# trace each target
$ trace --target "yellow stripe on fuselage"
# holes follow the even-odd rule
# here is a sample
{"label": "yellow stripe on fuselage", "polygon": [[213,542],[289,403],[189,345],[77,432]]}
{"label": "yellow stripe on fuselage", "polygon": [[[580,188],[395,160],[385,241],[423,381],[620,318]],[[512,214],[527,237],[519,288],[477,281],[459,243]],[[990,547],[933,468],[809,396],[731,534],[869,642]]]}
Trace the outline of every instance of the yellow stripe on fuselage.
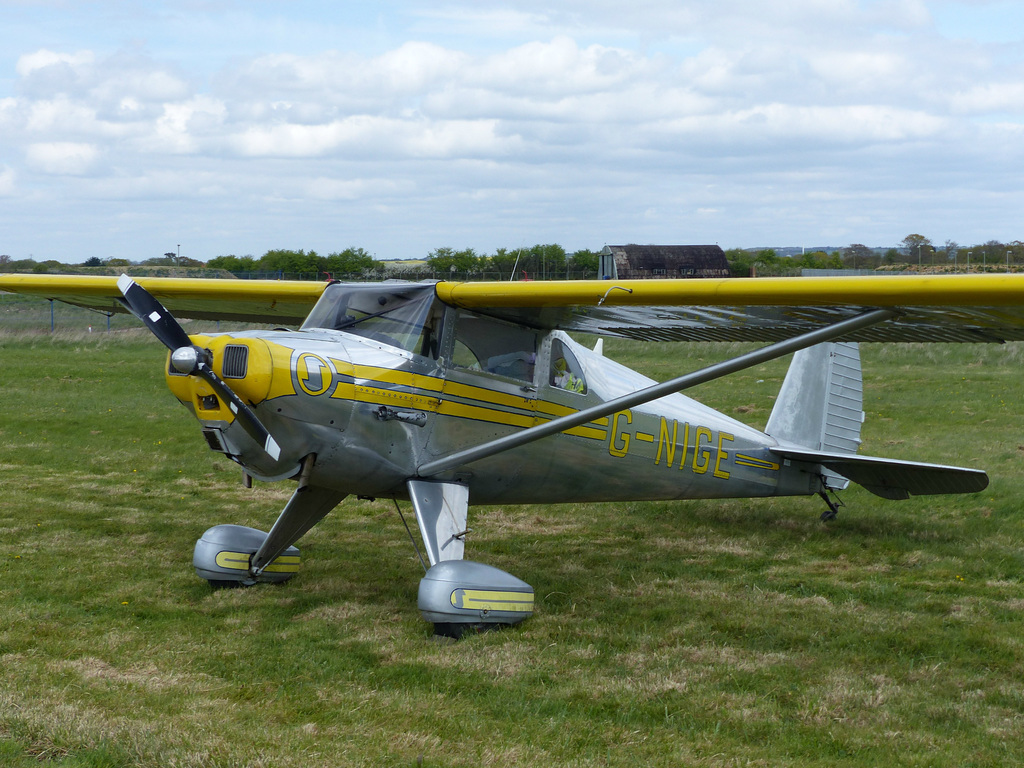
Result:
{"label": "yellow stripe on fuselage", "polygon": [[[452,417],[505,425],[516,428],[528,428],[538,423],[578,412],[574,409],[544,400],[533,400],[493,389],[411,372],[372,366],[353,366],[351,370],[355,383],[341,382],[331,397],[375,405],[398,405]],[[603,441],[607,436],[608,418],[601,418],[592,423],[565,430],[565,434]]]}
{"label": "yellow stripe on fuselage", "polygon": [[781,469],[778,463],[738,453],[734,455],[734,463],[738,466],[742,466],[773,471]]}
{"label": "yellow stripe on fuselage", "polygon": [[440,392],[444,385],[444,380],[438,377],[423,375],[404,370],[374,366],[355,365],[351,366],[352,374],[357,381],[364,380],[386,385],[399,386],[414,386],[419,389]]}

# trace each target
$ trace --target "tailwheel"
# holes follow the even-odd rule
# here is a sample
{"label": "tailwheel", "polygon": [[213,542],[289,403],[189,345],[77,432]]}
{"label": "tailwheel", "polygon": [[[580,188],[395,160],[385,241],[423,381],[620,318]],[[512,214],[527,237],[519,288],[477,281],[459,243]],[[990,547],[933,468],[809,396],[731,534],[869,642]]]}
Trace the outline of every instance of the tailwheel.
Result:
{"label": "tailwheel", "polygon": [[820,514],[820,519],[823,523],[833,520],[837,517],[840,507],[844,505],[840,499],[833,493],[833,499],[829,496],[827,491],[823,490],[818,494],[828,506],[827,510]]}

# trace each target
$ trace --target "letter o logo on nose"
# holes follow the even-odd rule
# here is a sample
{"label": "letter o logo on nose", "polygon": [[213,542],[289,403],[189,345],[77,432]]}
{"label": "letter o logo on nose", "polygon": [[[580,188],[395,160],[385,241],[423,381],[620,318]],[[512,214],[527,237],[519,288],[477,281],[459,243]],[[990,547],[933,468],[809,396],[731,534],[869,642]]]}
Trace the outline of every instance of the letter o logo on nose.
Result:
{"label": "letter o logo on nose", "polygon": [[329,390],[333,382],[332,371],[328,363],[323,359],[316,355],[304,352],[296,361],[296,372],[298,386],[307,394],[313,396],[321,395]]}

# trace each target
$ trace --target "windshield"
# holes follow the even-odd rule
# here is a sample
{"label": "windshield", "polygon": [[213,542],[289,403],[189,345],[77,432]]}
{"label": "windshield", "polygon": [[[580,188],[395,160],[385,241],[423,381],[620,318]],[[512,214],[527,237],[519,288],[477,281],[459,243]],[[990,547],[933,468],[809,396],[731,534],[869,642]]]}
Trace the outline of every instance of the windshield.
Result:
{"label": "windshield", "polygon": [[435,301],[435,290],[433,284],[396,283],[340,284],[329,285],[302,326],[302,330],[319,329],[341,330],[405,349],[413,353],[436,358],[440,339],[443,305]]}

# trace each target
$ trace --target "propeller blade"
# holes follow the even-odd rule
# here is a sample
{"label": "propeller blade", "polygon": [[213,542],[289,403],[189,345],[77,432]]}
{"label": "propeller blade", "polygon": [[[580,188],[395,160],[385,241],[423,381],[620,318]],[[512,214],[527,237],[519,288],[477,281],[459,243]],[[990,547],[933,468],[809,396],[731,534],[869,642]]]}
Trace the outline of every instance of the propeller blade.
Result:
{"label": "propeller blade", "polygon": [[280,457],[280,447],[268,430],[264,427],[250,407],[221,379],[205,361],[200,361],[194,374],[203,378],[228,406],[235,415],[245,430],[276,462]]}
{"label": "propeller blade", "polygon": [[172,315],[148,291],[126,275],[121,275],[117,284],[126,305],[172,353],[172,364],[183,373],[199,376],[204,379],[233,412],[245,431],[276,461],[280,458],[280,447],[249,406],[216,374],[211,365],[209,353],[193,345],[188,335]]}
{"label": "propeller blade", "polygon": [[186,332],[175,319],[149,292],[123,273],[116,284],[124,297],[124,302],[130,311],[145,324],[154,335],[171,351],[192,345]]}

